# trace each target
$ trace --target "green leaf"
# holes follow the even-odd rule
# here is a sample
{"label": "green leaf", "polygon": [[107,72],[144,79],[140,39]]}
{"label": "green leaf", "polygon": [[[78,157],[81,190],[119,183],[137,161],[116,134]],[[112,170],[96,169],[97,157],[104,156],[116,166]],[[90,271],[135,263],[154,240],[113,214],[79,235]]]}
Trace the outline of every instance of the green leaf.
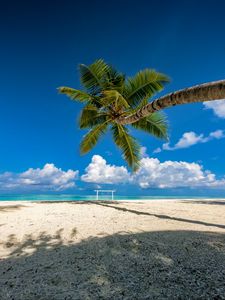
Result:
{"label": "green leaf", "polygon": [[145,69],[145,70],[139,72],[133,77],[128,79],[128,80],[125,85],[124,93],[123,94],[124,96],[131,105],[138,105],[142,100],[147,98],[148,99],[153,96],[156,92],[160,92],[163,88],[165,83],[169,82],[169,78],[165,75],[149,69]]}
{"label": "green leaf", "polygon": [[86,134],[83,139],[80,145],[80,148],[81,154],[84,154],[88,152],[95,146],[99,139],[101,135],[102,135],[106,132],[108,124],[109,121],[104,122],[104,123],[97,125]]}
{"label": "green leaf", "polygon": [[103,92],[104,97],[101,100],[101,102],[105,107],[111,105],[112,103],[115,107],[116,108],[128,108],[129,106],[129,105],[122,95],[116,90],[107,90]]}
{"label": "green leaf", "polygon": [[92,64],[88,66],[81,64],[80,67],[81,82],[82,84],[90,93],[95,94],[99,93],[102,89],[104,87],[103,80],[106,76],[110,68],[110,66],[105,63],[102,59],[98,59],[100,60],[97,60]]}
{"label": "green leaf", "polygon": [[113,89],[119,91],[123,90],[125,79],[125,75],[121,73],[116,70],[111,66],[109,66],[109,68],[104,79],[104,84],[103,82],[104,88],[105,89]]}
{"label": "green leaf", "polygon": [[[79,123],[81,129],[90,127],[90,131],[84,136],[80,146],[81,153],[86,153],[94,147],[99,139],[106,131],[109,124],[111,124],[111,129],[113,134],[113,138],[117,146],[122,150],[123,156],[132,170],[134,171],[138,169],[140,160],[140,147],[135,138],[130,135],[127,127],[116,123],[115,119],[119,116],[127,116],[134,113],[148,103],[149,98],[163,89],[164,84],[169,81],[168,76],[149,69],[144,70],[138,73],[133,77],[125,81],[125,76],[106,63],[101,58],[89,66],[85,65],[80,65],[81,82],[84,87],[84,91],[66,87],[60,87],[59,92],[68,96],[73,100],[85,103],[85,106],[81,112]],[[143,130],[159,138],[167,138],[167,121],[161,113],[155,113],[131,125],[135,128]]]}
{"label": "green leaf", "polygon": [[138,105],[134,107],[129,109],[128,111],[127,109],[126,115],[129,115],[134,114],[144,106],[148,104],[148,98],[144,98]]}
{"label": "green leaf", "polygon": [[156,112],[130,125],[133,127],[137,129],[142,130],[158,138],[163,139],[168,139],[168,123],[166,118],[164,114],[160,112]]}
{"label": "green leaf", "polygon": [[130,135],[127,128],[119,124],[114,124],[111,128],[113,135],[114,140],[116,144],[122,151],[124,157],[132,171],[136,171],[139,167],[140,157],[140,146],[137,142],[135,138]]}
{"label": "green leaf", "polygon": [[83,109],[81,113],[79,121],[79,125],[81,129],[88,128],[90,128],[96,125],[103,123],[107,120],[107,116],[108,117],[106,113],[99,113],[99,110],[94,105],[90,104],[87,104]]}
{"label": "green leaf", "polygon": [[58,89],[59,93],[64,94],[65,94],[73,100],[80,102],[87,102],[93,100],[93,97],[87,93],[79,90],[68,87],[59,87]]}

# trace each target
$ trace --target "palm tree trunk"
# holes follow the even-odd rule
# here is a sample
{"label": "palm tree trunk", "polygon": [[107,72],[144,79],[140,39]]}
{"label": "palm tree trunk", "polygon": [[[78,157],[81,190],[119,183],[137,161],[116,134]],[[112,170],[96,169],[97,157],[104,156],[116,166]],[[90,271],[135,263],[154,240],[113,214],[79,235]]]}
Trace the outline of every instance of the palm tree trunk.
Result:
{"label": "palm tree trunk", "polygon": [[150,103],[144,106],[136,112],[136,113],[126,117],[119,117],[116,121],[120,124],[124,125],[134,123],[143,118],[155,112],[169,107],[178,105],[191,103],[208,101],[225,99],[225,79],[220,81],[212,82],[199,85],[181,90],[167,95],[157,99]]}

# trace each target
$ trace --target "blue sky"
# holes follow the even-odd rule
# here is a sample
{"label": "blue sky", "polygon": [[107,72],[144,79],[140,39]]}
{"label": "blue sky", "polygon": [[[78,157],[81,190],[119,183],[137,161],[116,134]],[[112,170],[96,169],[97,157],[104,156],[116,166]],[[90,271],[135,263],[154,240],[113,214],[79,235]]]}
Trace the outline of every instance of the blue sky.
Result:
{"label": "blue sky", "polygon": [[[1,41],[0,58],[0,99],[1,103],[0,116],[0,188],[1,192],[62,192],[85,193],[96,185],[103,186],[108,179],[108,186],[116,187],[119,193],[148,194],[202,194],[206,193],[224,195],[225,159],[224,155],[225,143],[224,133],[225,127],[225,100],[210,107],[202,104],[195,104],[171,108],[166,111],[170,125],[170,144],[166,146],[162,142],[142,133],[134,132],[146,152],[143,163],[143,168],[135,178],[125,169],[115,167],[126,166],[119,151],[114,146],[109,135],[102,139],[98,146],[86,156],[79,156],[79,143],[85,131],[79,130],[76,122],[81,106],[70,101],[62,95],[57,94],[56,87],[64,85],[80,88],[77,66],[80,63],[88,64],[99,58],[103,58],[123,72],[131,76],[141,69],[148,67],[167,74],[172,80],[162,93],[166,93],[196,84],[225,78],[225,64],[224,1],[167,1],[161,2],[149,1],[86,1],[12,1],[1,4],[0,21]],[[93,169],[98,171],[99,180],[94,176]],[[178,178],[179,177],[187,183],[183,187]],[[129,178],[125,184],[121,184],[125,178]],[[69,168],[74,173],[68,173]],[[155,174],[156,180],[151,175]],[[169,180],[169,185],[164,183]]]}

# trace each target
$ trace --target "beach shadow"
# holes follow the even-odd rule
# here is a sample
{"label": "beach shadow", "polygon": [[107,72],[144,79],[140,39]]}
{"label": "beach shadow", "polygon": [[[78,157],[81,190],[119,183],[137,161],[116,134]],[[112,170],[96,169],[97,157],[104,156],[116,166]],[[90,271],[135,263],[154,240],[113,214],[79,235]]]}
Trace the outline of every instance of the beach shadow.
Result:
{"label": "beach shadow", "polygon": [[[75,205],[83,204],[90,205],[97,205],[104,206],[106,207],[115,209],[120,211],[132,213],[137,215],[141,215],[155,217],[160,219],[171,220],[180,222],[184,222],[188,223],[195,224],[212,227],[216,227],[221,229],[225,229],[225,224],[220,224],[210,223],[202,221],[186,219],[184,218],[172,217],[167,215],[157,214],[130,209],[118,206],[121,204],[126,203],[127,205],[127,202],[122,202],[106,200],[99,200],[97,201],[95,200],[93,201],[50,201],[52,202],[43,201],[38,203],[49,203],[47,204],[63,203]],[[187,200],[183,201],[179,201],[183,203],[187,203],[190,201]],[[202,204],[209,204],[204,202],[206,201],[202,201]],[[193,203],[197,203],[194,200]],[[210,202],[212,201],[207,201]]]}
{"label": "beach shadow", "polygon": [[19,300],[35,300],[92,299],[222,299],[225,294],[225,235],[218,233],[186,231],[165,231],[130,234],[116,234],[101,238],[93,237],[75,244],[63,245],[63,228],[52,236],[42,231],[38,237],[28,236],[21,242],[14,246],[9,257],[0,260],[0,300],[14,299]]}
{"label": "beach shadow", "polygon": [[202,225],[206,226],[215,227],[223,229],[225,229],[225,225],[221,224],[217,224],[205,222],[204,221],[192,220],[183,218],[173,217],[166,215],[144,212],[126,208],[107,204],[104,202],[97,201],[92,203],[96,204],[94,205],[99,205],[115,209],[120,211],[132,213],[138,215],[152,216],[161,219],[163,219],[176,221],[189,223],[194,224]]}
{"label": "beach shadow", "polygon": [[225,201],[223,200],[217,200],[219,201],[211,200],[197,200],[193,201],[189,200],[184,200],[186,201],[180,201],[181,203],[194,204],[212,205],[225,205]]}
{"label": "beach shadow", "polygon": [[0,212],[9,212],[14,211],[20,209],[27,206],[22,205],[6,205],[4,206],[0,205]]}

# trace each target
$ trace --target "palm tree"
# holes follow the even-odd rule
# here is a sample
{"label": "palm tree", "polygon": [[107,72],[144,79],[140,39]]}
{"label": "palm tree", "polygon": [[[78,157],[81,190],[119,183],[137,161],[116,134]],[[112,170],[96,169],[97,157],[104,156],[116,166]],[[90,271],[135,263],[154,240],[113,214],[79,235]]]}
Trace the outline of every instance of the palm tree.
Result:
{"label": "palm tree", "polygon": [[83,102],[84,106],[80,115],[79,123],[80,129],[89,129],[89,131],[84,137],[81,143],[80,148],[82,154],[89,152],[96,144],[101,136],[109,129],[111,130],[114,142],[122,151],[124,159],[126,160],[130,168],[134,171],[138,170],[140,159],[140,146],[136,139],[130,133],[130,127],[142,130],[158,138],[164,139],[168,139],[168,124],[165,115],[158,111],[165,108],[176,105],[181,104],[207,101],[225,98],[225,80],[201,85],[175,92],[155,100],[149,103],[149,99],[162,90],[165,84],[169,82],[169,78],[164,74],[148,69],[138,72],[135,76],[126,79],[124,74],[120,73],[101,59],[100,59],[88,66],[81,64],[79,67],[82,87],[83,85],[83,90],[79,90],[68,87],[60,87],[59,92],[68,96],[73,100]]}

